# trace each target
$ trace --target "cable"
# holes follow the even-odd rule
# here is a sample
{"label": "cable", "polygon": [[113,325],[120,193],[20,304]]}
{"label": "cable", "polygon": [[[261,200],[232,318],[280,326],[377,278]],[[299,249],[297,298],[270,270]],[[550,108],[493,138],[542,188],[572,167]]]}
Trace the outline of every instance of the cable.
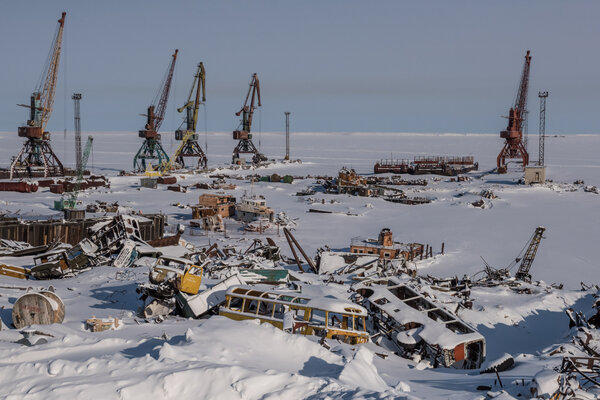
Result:
{"label": "cable", "polygon": [[259,113],[259,150],[261,150],[261,145],[262,127],[262,108],[260,108],[258,109]]}
{"label": "cable", "polygon": [[526,243],[525,245],[518,254],[516,259],[511,262],[507,268],[508,271],[512,271],[511,270],[517,263],[518,262],[517,259],[521,259],[521,257],[520,257],[531,242],[536,233],[537,232],[534,232]]}
{"label": "cable", "polygon": [[205,140],[205,152],[208,153],[207,131],[207,113],[206,104],[204,103],[202,103],[204,112],[204,122]]}

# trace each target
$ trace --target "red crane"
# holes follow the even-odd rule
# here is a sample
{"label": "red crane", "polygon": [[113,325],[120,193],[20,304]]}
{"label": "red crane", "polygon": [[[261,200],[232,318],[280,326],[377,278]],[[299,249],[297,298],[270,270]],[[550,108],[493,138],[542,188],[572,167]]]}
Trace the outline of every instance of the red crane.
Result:
{"label": "red crane", "polygon": [[[145,126],[145,130],[140,131],[140,137],[156,137],[164,118],[169,95],[174,70],[178,52],[177,48],[172,56],[171,62],[164,80],[162,84],[162,90],[158,101],[154,101],[155,104],[153,104],[148,107],[147,118],[147,122]],[[141,135],[144,131],[144,136]]]}
{"label": "red crane", "polygon": [[159,165],[164,162],[168,162],[169,158],[161,144],[158,132],[164,119],[172,81],[178,50],[177,48],[174,53],[170,64],[161,86],[160,97],[157,96],[153,104],[148,107],[146,116],[147,120],[144,129],[139,131],[139,137],[145,139],[141,147],[136,154],[133,162],[134,170],[143,171],[147,168],[147,161]]}
{"label": "red crane", "polygon": [[526,111],[529,77],[531,58],[529,49],[526,54],[518,92],[514,105],[509,112],[507,129],[500,133],[501,138],[506,139],[503,147],[497,158],[497,167],[498,173],[507,173],[507,159],[521,159],[523,167],[528,166],[529,155],[523,143],[523,123],[526,116]]}
{"label": "red crane", "polygon": [[21,177],[26,173],[29,177],[36,176],[64,176],[64,167],[50,146],[50,133],[45,130],[53,109],[53,105],[56,87],[66,13],[64,11],[58,21],[58,26],[53,40],[51,49],[39,82],[31,96],[29,105],[19,105],[30,109],[30,115],[26,125],[18,127],[18,137],[28,138],[17,156],[13,158],[10,169],[10,179],[15,175]]}
{"label": "red crane", "polygon": [[[240,129],[233,131],[233,139],[239,141],[233,152],[233,158],[232,163],[236,164],[240,162],[240,154],[253,154],[253,163],[257,164],[261,161],[266,160],[266,157],[259,152],[253,144],[251,131],[253,115],[255,108],[255,98],[259,107],[261,106],[260,87],[259,80],[256,73],[254,73],[251,79],[245,101],[240,111],[236,112],[235,115],[238,116],[242,115],[242,120],[240,125]],[[250,103],[248,104],[249,99],[250,99]]]}

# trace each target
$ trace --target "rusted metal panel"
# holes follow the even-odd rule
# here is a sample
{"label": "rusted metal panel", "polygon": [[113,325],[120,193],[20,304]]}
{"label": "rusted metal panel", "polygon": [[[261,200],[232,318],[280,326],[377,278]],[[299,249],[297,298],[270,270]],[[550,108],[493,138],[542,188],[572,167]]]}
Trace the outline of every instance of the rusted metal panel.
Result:
{"label": "rusted metal panel", "polygon": [[20,126],[22,127],[18,127],[18,136],[21,137],[31,138],[35,138],[39,139],[43,137],[43,128],[41,127],[29,126]]}
{"label": "rusted metal panel", "polygon": [[174,176],[169,176],[165,177],[161,176],[162,177],[158,177],[158,184],[167,184],[171,185],[177,183],[177,178]]}
{"label": "rusted metal panel", "polygon": [[63,194],[65,191],[63,184],[57,183],[59,184],[52,184],[49,186],[51,194],[52,193],[59,194]]}
{"label": "rusted metal panel", "polygon": [[0,191],[11,191],[25,193],[36,192],[38,188],[37,184],[27,183],[29,182],[20,181],[22,182],[0,182]]}
{"label": "rusted metal panel", "polygon": [[41,187],[49,187],[56,182],[52,179],[41,179],[43,180],[38,180],[38,186]]}

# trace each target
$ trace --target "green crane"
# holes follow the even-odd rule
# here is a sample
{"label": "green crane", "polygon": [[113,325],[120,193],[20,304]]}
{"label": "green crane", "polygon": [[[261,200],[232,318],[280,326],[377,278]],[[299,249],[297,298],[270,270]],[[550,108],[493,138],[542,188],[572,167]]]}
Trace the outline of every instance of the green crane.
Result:
{"label": "green crane", "polygon": [[83,178],[84,173],[89,157],[92,148],[93,140],[93,136],[88,136],[86,144],[84,150],[80,166],[77,171],[77,177],[74,189],[69,195],[67,200],[64,196],[59,200],[54,201],[54,209],[61,211],[65,209],[74,209],[77,203],[77,198],[80,191],[81,185]]}

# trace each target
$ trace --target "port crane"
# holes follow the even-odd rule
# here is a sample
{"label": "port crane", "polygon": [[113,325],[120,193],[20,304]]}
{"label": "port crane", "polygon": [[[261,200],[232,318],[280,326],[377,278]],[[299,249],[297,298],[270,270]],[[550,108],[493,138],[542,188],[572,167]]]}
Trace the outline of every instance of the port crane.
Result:
{"label": "port crane", "polygon": [[81,185],[83,178],[85,170],[92,149],[93,141],[93,136],[88,136],[86,144],[83,152],[82,157],[81,163],[77,170],[77,176],[74,188],[66,199],[64,195],[60,200],[55,201],[54,208],[61,211],[65,209],[74,209],[77,204],[77,198],[81,189]]}
{"label": "port crane", "polygon": [[530,51],[527,50],[523,67],[517,95],[514,104],[509,110],[508,125],[506,130],[500,132],[500,137],[506,139],[503,147],[497,158],[497,169],[498,173],[507,173],[507,159],[521,159],[523,168],[528,165],[529,159],[529,155],[524,145],[523,138],[523,128],[526,117],[527,109],[526,111],[531,59]]}
{"label": "port crane", "polygon": [[180,113],[184,111],[186,112],[184,121],[185,129],[180,128],[175,133],[176,140],[180,140],[181,142],[171,159],[163,166],[163,171],[167,171],[172,168],[173,160],[181,167],[185,167],[185,158],[194,157],[198,159],[197,164],[197,168],[202,169],[206,169],[207,165],[207,157],[198,142],[197,126],[198,118],[198,112],[200,105],[206,101],[205,84],[206,75],[204,66],[201,61],[197,67],[193,82],[186,103],[176,111]]}
{"label": "port crane", "polygon": [[259,152],[252,141],[252,136],[251,132],[253,116],[255,108],[255,100],[257,100],[257,106],[261,108],[260,85],[258,77],[255,72],[252,76],[244,104],[240,110],[234,114],[243,117],[237,130],[233,131],[233,139],[239,141],[233,152],[232,164],[241,164],[240,154],[253,154],[252,163],[257,164],[262,161],[266,161],[266,157]]}
{"label": "port crane", "polygon": [[147,114],[143,115],[147,117],[147,121],[143,130],[138,131],[139,137],[144,139],[142,145],[134,157],[133,164],[134,170],[140,172],[145,171],[149,165],[153,164],[158,165],[169,162],[169,158],[162,146],[161,141],[161,136],[158,132],[163,121],[166,110],[175,66],[179,49],[176,49],[173,55],[166,73],[161,85],[160,94],[147,109]]}
{"label": "port crane", "polygon": [[58,22],[58,26],[53,40],[51,49],[39,82],[31,96],[29,105],[19,104],[19,106],[29,108],[29,118],[26,125],[18,127],[18,136],[27,139],[17,156],[13,158],[10,168],[10,180],[15,176],[40,176],[43,171],[43,177],[54,176],[64,176],[64,170],[63,165],[50,146],[50,133],[46,131],[46,127],[52,113],[56,87],[66,12],[63,12]]}

